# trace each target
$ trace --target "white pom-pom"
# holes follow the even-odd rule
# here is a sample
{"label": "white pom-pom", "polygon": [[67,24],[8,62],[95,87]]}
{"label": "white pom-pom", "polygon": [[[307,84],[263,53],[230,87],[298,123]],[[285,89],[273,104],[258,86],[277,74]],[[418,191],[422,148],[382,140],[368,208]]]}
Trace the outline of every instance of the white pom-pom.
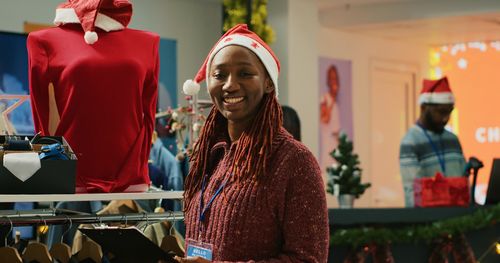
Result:
{"label": "white pom-pom", "polygon": [[84,37],[86,43],[92,45],[90,44],[94,44],[98,39],[98,36],[96,32],[92,31],[86,31]]}
{"label": "white pom-pom", "polygon": [[186,95],[190,95],[191,96],[195,95],[199,92],[200,88],[200,85],[192,80],[186,80],[183,85],[183,91]]}

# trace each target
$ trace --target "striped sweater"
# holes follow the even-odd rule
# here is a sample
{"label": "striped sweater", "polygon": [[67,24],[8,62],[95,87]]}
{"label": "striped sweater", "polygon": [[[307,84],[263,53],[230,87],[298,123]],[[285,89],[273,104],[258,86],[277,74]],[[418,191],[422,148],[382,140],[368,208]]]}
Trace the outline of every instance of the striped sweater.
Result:
{"label": "striped sweater", "polygon": [[439,151],[443,153],[445,166],[445,170],[443,173],[438,156],[421,127],[416,125],[409,129],[407,133],[402,140],[400,147],[400,170],[402,178],[405,196],[405,203],[407,207],[414,207],[414,198],[413,183],[416,178],[430,177],[434,176],[438,171],[448,177],[453,176],[462,176],[465,171],[465,161],[460,143],[457,137],[452,133],[446,130],[441,134],[437,134],[427,129],[427,133]]}
{"label": "striped sweater", "polygon": [[[185,213],[186,233],[186,241],[193,239],[213,245],[213,262],[327,262],[329,233],[325,192],[320,170],[317,161],[307,148],[282,129],[273,142],[273,153],[264,178],[257,184],[248,180],[243,182],[226,184],[223,193],[215,199],[206,214],[200,231],[199,211],[201,191],[193,197],[190,209]],[[210,153],[213,170],[204,193],[204,204],[211,198],[220,185],[229,174],[226,173],[233,157],[237,145],[226,140],[221,140],[213,146]]]}

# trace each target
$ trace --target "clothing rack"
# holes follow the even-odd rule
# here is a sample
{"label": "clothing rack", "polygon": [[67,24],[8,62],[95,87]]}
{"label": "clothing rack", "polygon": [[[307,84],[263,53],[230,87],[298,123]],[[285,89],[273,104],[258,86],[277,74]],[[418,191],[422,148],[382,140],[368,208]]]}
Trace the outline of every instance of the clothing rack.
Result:
{"label": "clothing rack", "polygon": [[47,225],[70,224],[76,225],[83,224],[97,224],[111,222],[122,222],[126,224],[130,222],[143,222],[174,221],[183,220],[184,216],[183,212],[145,213],[118,214],[102,215],[35,215],[23,216],[25,215],[15,214],[0,216],[0,225],[10,225],[17,226],[38,224],[39,225]]}
{"label": "clothing rack", "polygon": [[[47,225],[70,224],[76,225],[81,224],[91,224],[113,222],[121,222],[125,223],[132,222],[141,222],[176,221],[183,220],[184,216],[183,212],[173,212],[169,211],[162,213],[146,213],[112,214],[100,215],[80,213],[73,211],[66,211],[58,209],[34,209],[36,210],[23,211],[5,210],[0,212],[0,226],[5,225],[21,226],[26,225]],[[19,195],[11,194],[8,195],[0,194],[0,202],[29,202],[52,201],[101,201],[124,200],[140,200],[163,199],[182,200],[183,196],[183,191],[151,191],[153,192],[133,193],[99,193],[77,194],[23,194]]]}
{"label": "clothing rack", "polygon": [[0,202],[33,202],[56,201],[97,201],[120,200],[129,200],[127,199],[135,200],[158,199],[177,199],[181,200],[183,197],[183,191],[156,191],[152,192],[130,193],[97,193],[75,194],[0,194]]}

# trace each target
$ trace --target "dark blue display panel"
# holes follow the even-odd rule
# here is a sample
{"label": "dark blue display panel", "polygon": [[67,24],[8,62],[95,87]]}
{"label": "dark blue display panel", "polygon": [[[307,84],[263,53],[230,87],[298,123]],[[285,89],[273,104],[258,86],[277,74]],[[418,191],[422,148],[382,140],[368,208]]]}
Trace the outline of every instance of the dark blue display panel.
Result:
{"label": "dark blue display panel", "polygon": [[[0,32],[0,95],[14,94],[17,95],[29,95],[28,76],[28,63],[26,45],[26,39],[27,35],[23,34],[10,33]],[[7,125],[12,125],[16,134],[33,134],[34,130],[33,121],[29,101],[26,101],[9,113],[8,118],[4,118],[1,114],[10,106],[14,104],[17,100],[9,99],[0,99],[0,133],[5,134]]]}

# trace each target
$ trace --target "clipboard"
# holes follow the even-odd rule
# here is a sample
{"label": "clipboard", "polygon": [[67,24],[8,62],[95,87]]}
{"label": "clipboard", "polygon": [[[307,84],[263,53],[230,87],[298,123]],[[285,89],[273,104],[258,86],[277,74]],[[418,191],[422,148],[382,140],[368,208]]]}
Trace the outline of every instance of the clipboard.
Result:
{"label": "clipboard", "polygon": [[176,263],[173,256],[164,251],[149,239],[135,227],[129,227],[127,228],[105,228],[101,229],[79,228],[80,231],[100,245],[104,251],[111,252],[115,257],[116,255],[117,262],[130,263],[135,263],[139,262],[148,263],[157,263],[160,259],[168,263]]}

